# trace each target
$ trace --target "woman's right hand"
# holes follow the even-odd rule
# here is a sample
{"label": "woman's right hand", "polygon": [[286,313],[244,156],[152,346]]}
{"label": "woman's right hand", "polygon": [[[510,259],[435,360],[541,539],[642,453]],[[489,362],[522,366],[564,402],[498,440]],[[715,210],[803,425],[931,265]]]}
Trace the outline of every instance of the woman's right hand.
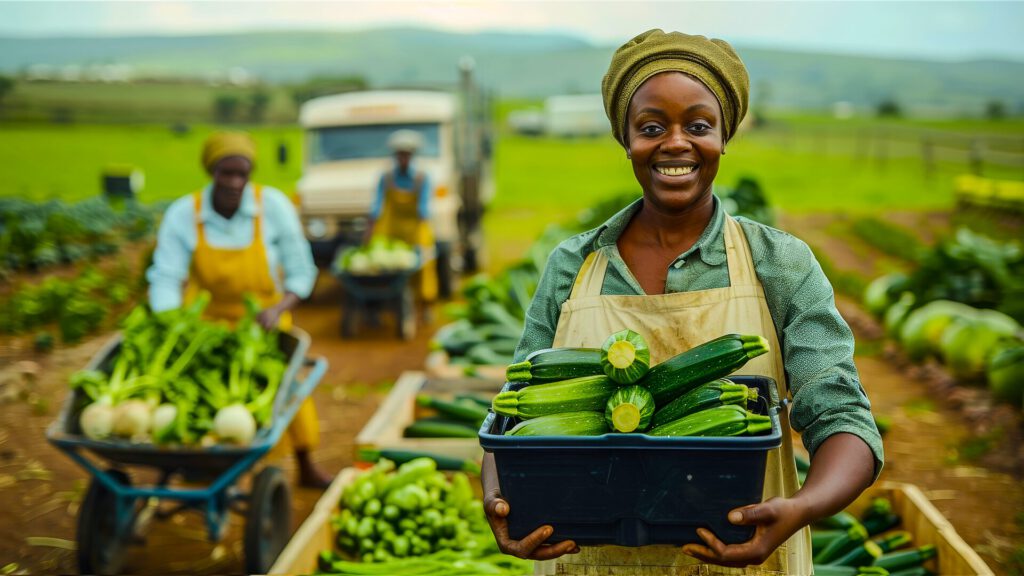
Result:
{"label": "woman's right hand", "polygon": [[553,528],[548,525],[541,526],[521,540],[512,540],[509,535],[507,517],[510,510],[509,505],[495,489],[484,496],[484,509],[489,523],[499,548],[503,553],[523,559],[536,560],[548,560],[556,558],[568,553],[574,554],[579,552],[579,548],[573,541],[568,540],[554,544],[547,544],[543,542],[553,534]]}

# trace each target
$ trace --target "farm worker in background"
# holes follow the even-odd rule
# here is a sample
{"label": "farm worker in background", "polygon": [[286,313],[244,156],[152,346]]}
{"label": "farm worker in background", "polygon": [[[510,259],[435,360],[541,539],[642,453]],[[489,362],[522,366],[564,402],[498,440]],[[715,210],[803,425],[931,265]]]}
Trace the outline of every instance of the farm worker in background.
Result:
{"label": "farm worker in background", "polygon": [[[250,182],[256,153],[255,142],[245,133],[225,133],[211,135],[204,144],[201,161],[213,180],[201,190],[177,200],[166,210],[160,227],[152,265],[147,272],[150,306],[156,312],[180,307],[203,289],[212,295],[205,313],[208,318],[234,323],[244,315],[243,297],[247,292],[254,295],[264,304],[257,321],[266,329],[291,327],[291,310],[312,291],[318,273],[292,202],[280,190]],[[319,441],[319,428],[315,406],[310,398],[299,408],[288,434],[298,462],[301,484],[313,487],[326,487],[332,479],[312,462],[310,452]]]}
{"label": "farm worker in background", "polygon": [[391,134],[387,144],[394,154],[394,165],[381,175],[370,213],[370,222],[366,235],[367,239],[375,235],[402,240],[418,250],[422,265],[414,280],[418,298],[428,305],[436,300],[438,291],[434,235],[429,220],[431,199],[433,190],[428,174],[416,169],[412,161],[414,155],[422,145],[422,137],[417,131],[402,129]]}
{"label": "farm worker in background", "polygon": [[[485,455],[482,479],[485,509],[501,550],[520,557],[554,561],[560,574],[811,574],[810,523],[843,509],[876,479],[883,462],[882,443],[852,359],[854,336],[835,308],[832,287],[804,241],[754,221],[728,216],[711,190],[722,157],[748,107],[749,80],[745,66],[730,46],[721,40],[651,29],[616,50],[601,86],[614,137],[624,148],[643,196],[599,227],[562,242],[550,256],[530,308],[515,359],[520,362],[529,352],[549,347],[599,347],[607,336],[626,327],[641,333],[651,346],[651,365],[729,332],[767,338],[771,351],[749,362],[740,372],[774,377],[780,398],[791,396],[791,412],[782,411],[782,446],[768,453],[763,501],[730,511],[728,521],[757,528],[750,542],[726,545],[707,529],[697,530],[704,543],[627,549],[613,546],[581,548],[571,541],[542,545],[552,528],[543,525],[521,541],[509,540],[506,517],[519,503],[502,500],[492,455]],[[803,487],[798,486],[790,428],[797,430],[813,459]],[[539,570],[553,569],[550,562],[539,562]]]}

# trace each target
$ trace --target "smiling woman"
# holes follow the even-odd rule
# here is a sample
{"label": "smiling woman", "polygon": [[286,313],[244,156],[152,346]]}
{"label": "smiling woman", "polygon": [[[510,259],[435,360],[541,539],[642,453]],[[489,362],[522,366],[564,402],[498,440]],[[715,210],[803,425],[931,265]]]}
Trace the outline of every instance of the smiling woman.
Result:
{"label": "smiling woman", "polygon": [[[540,526],[523,540],[510,540],[506,518],[513,507],[527,504],[503,499],[492,455],[485,456],[482,476],[485,510],[502,551],[535,560],[556,559],[559,574],[811,574],[809,523],[845,508],[869,485],[881,470],[881,441],[852,359],[854,337],[835,307],[832,288],[805,243],[778,230],[726,213],[711,190],[725,149],[747,109],[749,82],[744,65],[727,42],[651,29],[618,49],[601,86],[614,136],[628,156],[643,196],[599,227],[562,242],[550,256],[530,308],[515,360],[546,347],[601,347],[601,337],[628,327],[648,341],[651,366],[726,333],[763,336],[771,352],[751,360],[741,371],[773,378],[780,398],[791,397],[791,412],[781,412],[782,446],[769,452],[764,477],[764,499],[730,511],[728,521],[755,528],[748,542],[726,544],[706,528],[696,528],[700,541],[630,550],[612,546],[586,547],[558,537],[558,527]],[[813,458],[804,486],[798,484],[789,430],[792,424]],[[694,518],[694,524],[709,524],[707,519]]]}

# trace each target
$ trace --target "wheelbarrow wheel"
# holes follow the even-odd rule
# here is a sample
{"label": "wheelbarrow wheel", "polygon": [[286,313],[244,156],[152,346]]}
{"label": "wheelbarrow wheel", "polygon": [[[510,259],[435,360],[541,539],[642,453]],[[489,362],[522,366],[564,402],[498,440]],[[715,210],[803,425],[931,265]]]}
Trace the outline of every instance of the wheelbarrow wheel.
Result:
{"label": "wheelbarrow wheel", "polygon": [[246,572],[252,574],[266,574],[290,537],[291,521],[290,494],[289,486],[281,469],[273,466],[268,466],[258,473],[254,480],[246,520],[244,540],[244,548]]}
{"label": "wheelbarrow wheel", "polygon": [[[123,533],[119,533],[116,515],[116,495],[105,486],[99,479],[94,477],[90,482],[89,487],[80,507],[77,531],[77,553],[80,574],[116,574],[121,571],[126,549],[132,535],[131,524]],[[127,474],[119,470],[108,470],[107,473],[124,486],[130,486],[131,482]],[[136,514],[134,503],[131,509],[122,511]]]}

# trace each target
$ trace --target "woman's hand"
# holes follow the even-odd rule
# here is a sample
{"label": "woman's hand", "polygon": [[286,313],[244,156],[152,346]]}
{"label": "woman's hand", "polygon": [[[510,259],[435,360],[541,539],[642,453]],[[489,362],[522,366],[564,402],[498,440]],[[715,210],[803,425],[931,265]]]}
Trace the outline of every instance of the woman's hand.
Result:
{"label": "woman's hand", "polygon": [[497,491],[491,491],[484,496],[484,509],[489,523],[499,548],[502,552],[522,559],[537,560],[548,560],[556,558],[568,553],[578,553],[579,549],[573,541],[569,540],[553,544],[544,544],[545,540],[552,535],[553,528],[547,525],[539,527],[526,537],[521,540],[512,540],[509,536],[508,529],[507,516],[510,510],[509,504],[501,498]]}
{"label": "woman's hand", "polygon": [[277,328],[281,315],[284,311],[283,307],[279,305],[274,305],[263,310],[258,314],[257,321],[264,330],[271,330]]}
{"label": "woman's hand", "polygon": [[301,300],[297,295],[290,291],[286,291],[282,298],[278,303],[263,310],[257,316],[257,321],[264,330],[268,330],[278,329],[281,315],[295,308]]}
{"label": "woman's hand", "polygon": [[708,529],[698,528],[697,533],[706,545],[688,544],[683,547],[683,551],[703,562],[732,567],[741,567],[763,564],[777,548],[806,524],[806,512],[799,500],[776,497],[759,504],[751,505],[732,510],[727,517],[735,525],[756,526],[754,536],[745,543],[728,545],[723,543]]}

